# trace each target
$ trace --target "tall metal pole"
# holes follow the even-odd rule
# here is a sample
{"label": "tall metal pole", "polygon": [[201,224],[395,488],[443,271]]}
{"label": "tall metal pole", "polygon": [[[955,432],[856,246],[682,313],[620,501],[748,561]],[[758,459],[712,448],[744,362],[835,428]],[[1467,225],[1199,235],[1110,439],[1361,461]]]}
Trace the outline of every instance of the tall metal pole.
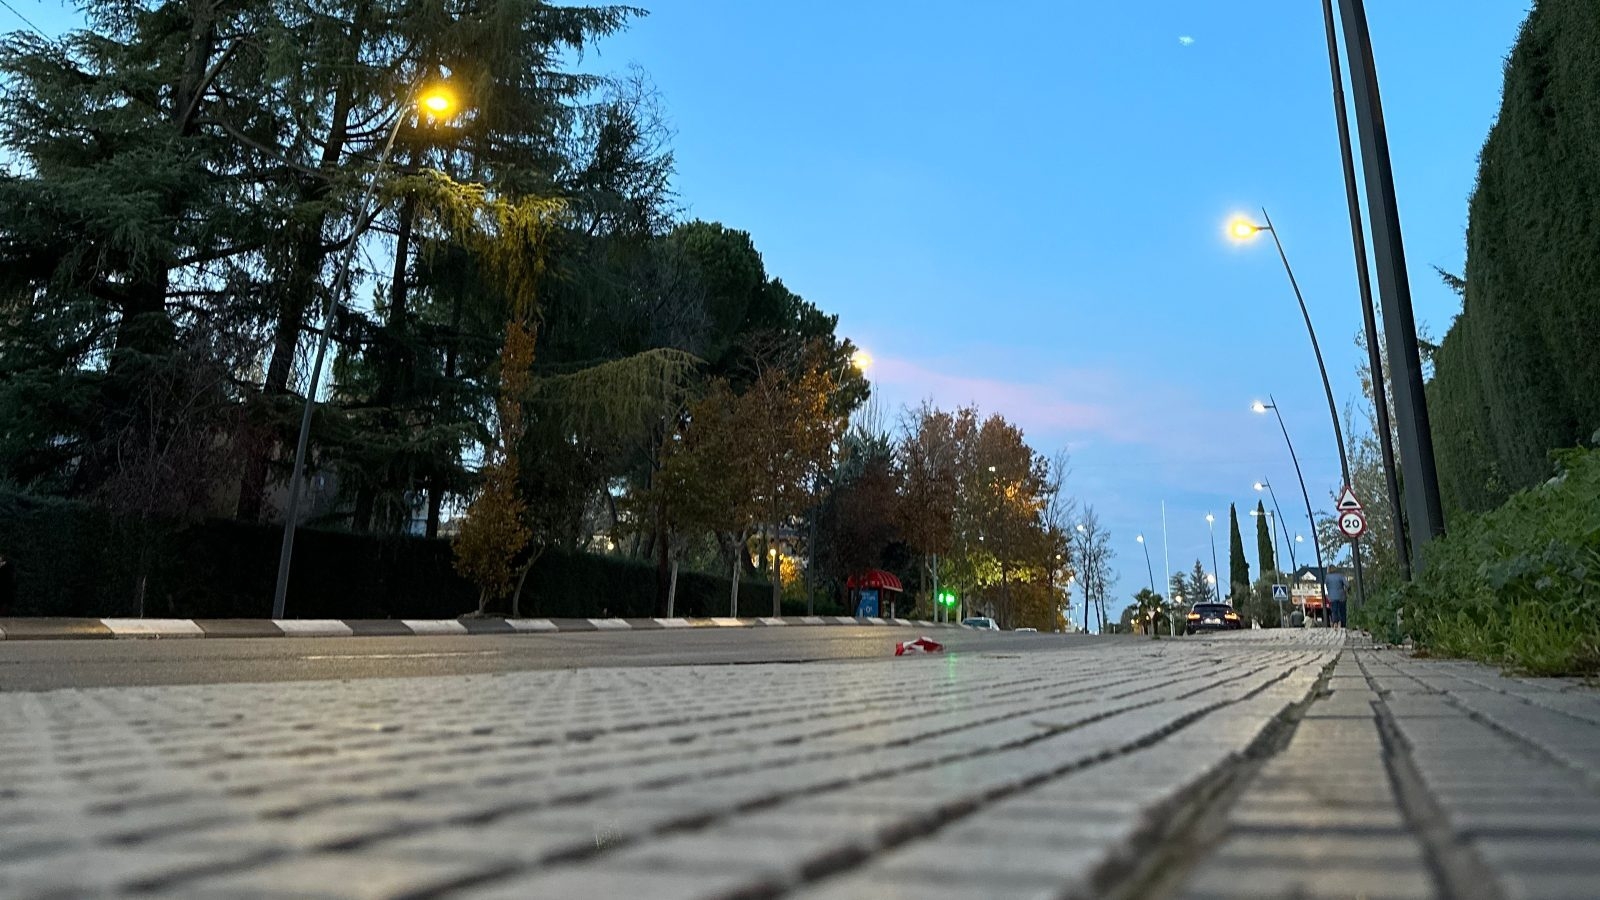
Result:
{"label": "tall metal pole", "polygon": [[1369,29],[1362,0],[1339,0],[1361,147],[1386,340],[1395,400],[1395,414],[1404,484],[1413,573],[1425,567],[1424,549],[1430,540],[1443,534],[1446,525],[1439,493],[1435,459],[1386,130]]}
{"label": "tall metal pole", "polygon": [[285,616],[286,599],[310,430],[322,370],[333,330],[333,317],[347,285],[349,274],[380,175],[387,165],[399,130],[408,117],[415,95],[415,89],[408,96],[406,102],[389,133],[376,169],[366,185],[356,209],[354,229],[342,254],[334,282],[321,312],[321,327],[302,412],[285,513],[285,522],[272,609],[272,619],[281,619]]}
{"label": "tall metal pole", "polygon": [[[1166,580],[1164,584],[1164,591],[1170,595],[1172,582],[1170,567],[1170,550],[1168,541],[1167,518],[1164,499],[1161,504],[1162,514],[1164,572]],[[1171,635],[1176,637],[1177,631],[1175,605],[1169,603],[1169,608],[1175,610],[1171,619]]]}
{"label": "tall metal pole", "polygon": [[1395,462],[1382,350],[1376,321],[1360,202],[1335,24],[1332,0],[1322,0],[1337,126],[1367,350],[1375,416],[1375,423],[1386,484],[1396,557],[1403,578],[1409,582],[1411,576],[1410,555],[1405,536],[1405,524]]}
{"label": "tall metal pole", "polygon": [[[1272,236],[1301,311],[1314,352],[1315,358],[1324,387],[1340,461],[1344,486],[1351,486],[1350,469],[1336,402],[1315,331],[1304,299],[1278,233],[1272,223],[1267,212],[1263,207],[1262,213],[1266,224],[1265,228]],[[1356,579],[1356,593],[1358,598],[1364,597],[1364,584],[1363,569],[1359,542],[1352,542],[1352,557]],[[1315,541],[1316,525],[1314,521],[1310,524]],[[1359,609],[1359,599],[1355,606]]]}
{"label": "tall metal pole", "polygon": [[1316,539],[1315,522],[1309,496],[1297,458],[1283,419],[1274,398],[1269,395],[1269,405],[1278,421],[1293,462],[1302,491],[1305,504],[1320,576],[1319,580],[1322,587],[1322,596],[1326,606],[1327,600],[1326,578],[1327,574],[1320,550],[1320,541]]}
{"label": "tall metal pole", "polygon": [[1150,557],[1148,545],[1141,534],[1138,541],[1143,549],[1147,564],[1147,573],[1149,577],[1151,594],[1158,593],[1155,588],[1153,576],[1153,568]]}
{"label": "tall metal pole", "polygon": [[1287,534],[1287,527],[1273,488],[1270,481],[1263,480],[1261,484],[1266,489],[1274,503],[1274,508],[1277,512],[1277,525],[1284,530],[1284,541],[1288,548],[1292,567],[1298,567],[1294,550],[1294,542],[1289,540]]}
{"label": "tall metal pole", "polygon": [[1214,519],[1214,515],[1208,514],[1207,519],[1210,532],[1210,540],[1213,558],[1213,568],[1212,573],[1213,583],[1212,588],[1216,601],[1221,602],[1220,587],[1220,577],[1218,571],[1218,561],[1216,550]]}

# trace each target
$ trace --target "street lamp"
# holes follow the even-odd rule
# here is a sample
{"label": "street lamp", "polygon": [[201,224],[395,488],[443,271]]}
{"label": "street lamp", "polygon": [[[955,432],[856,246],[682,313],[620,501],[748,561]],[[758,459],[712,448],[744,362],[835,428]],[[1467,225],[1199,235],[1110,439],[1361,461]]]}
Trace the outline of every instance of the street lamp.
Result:
{"label": "street lamp", "polygon": [[1436,469],[1431,431],[1386,130],[1367,17],[1362,0],[1339,0],[1350,67],[1350,78],[1362,149],[1373,244],[1393,386],[1401,462],[1405,475],[1406,508],[1410,518],[1411,554],[1414,569],[1423,566],[1422,547],[1446,530]]}
{"label": "street lamp", "polygon": [[[1090,633],[1089,621],[1090,611],[1090,578],[1086,572],[1083,581],[1085,592],[1084,633]],[[1082,523],[1078,523],[1075,528],[1078,533],[1085,536],[1084,551],[1085,562],[1087,563],[1090,549],[1087,543],[1087,529]]]}
{"label": "street lamp", "polygon": [[273,602],[272,619],[282,619],[285,614],[286,599],[310,430],[321,374],[331,337],[335,312],[348,285],[349,275],[362,232],[368,220],[380,177],[388,163],[398,134],[413,107],[427,111],[433,119],[443,118],[455,107],[454,98],[442,85],[434,85],[427,88],[414,88],[401,108],[388,134],[375,169],[364,188],[353,219],[355,231],[347,239],[331,289],[321,311],[321,327],[302,412],[285,513],[285,522]]}
{"label": "street lamp", "polygon": [[1159,593],[1155,589],[1153,575],[1153,566],[1151,562],[1148,545],[1143,534],[1138,534],[1136,539],[1143,549],[1147,564],[1147,573],[1149,577],[1151,593],[1155,594]]}
{"label": "street lamp", "polygon": [[[1210,532],[1210,539],[1213,558],[1213,567],[1211,579],[1214,589],[1217,583],[1216,574],[1218,569],[1214,525],[1215,519],[1214,515],[1208,513],[1205,518],[1208,523],[1208,528]],[[1219,602],[1221,602],[1220,591],[1218,591],[1216,597]]]}
{"label": "street lamp", "polygon": [[[1295,467],[1305,503],[1308,523],[1311,528],[1315,529],[1315,522],[1309,497],[1297,457],[1282,417],[1274,399],[1269,395],[1270,403],[1255,402],[1252,408],[1258,413],[1263,413],[1269,410],[1273,412],[1278,422]],[[1320,579],[1323,589],[1323,596],[1326,597],[1326,568],[1323,562],[1320,550],[1320,542],[1313,542],[1316,553],[1317,565],[1321,575]],[[1302,541],[1301,537],[1297,536],[1296,541]]]}
{"label": "street lamp", "polygon": [[1364,230],[1361,219],[1360,201],[1352,150],[1352,144],[1337,41],[1332,0],[1322,0],[1324,20],[1341,157],[1364,329],[1368,353],[1368,364],[1373,392],[1375,427],[1388,495],[1396,556],[1403,579],[1411,580],[1410,552],[1407,545],[1389,416],[1388,391],[1384,390],[1384,364],[1375,314]]}
{"label": "street lamp", "polygon": [[[1344,485],[1353,488],[1337,405],[1309,312],[1278,233],[1267,212],[1263,207],[1262,214],[1265,225],[1258,225],[1237,217],[1232,227],[1233,235],[1247,241],[1264,230],[1271,234],[1303,317],[1324,387],[1340,461]],[[1363,571],[1359,540],[1352,543],[1352,558],[1355,570],[1358,600],[1364,597]],[[1380,379],[1374,382],[1376,392],[1381,392],[1383,383]],[[1360,602],[1353,605],[1359,610]]]}
{"label": "street lamp", "polygon": [[[1278,534],[1277,527],[1286,530],[1287,526],[1270,481],[1264,479],[1253,484],[1255,492],[1267,491],[1273,502],[1276,515],[1272,520],[1274,527],[1274,533],[1275,547]],[[1291,567],[1298,568],[1292,543],[1289,547],[1289,553],[1291,561]],[[1264,408],[1258,412],[1265,412]],[[1281,559],[1277,562],[1281,564]]]}

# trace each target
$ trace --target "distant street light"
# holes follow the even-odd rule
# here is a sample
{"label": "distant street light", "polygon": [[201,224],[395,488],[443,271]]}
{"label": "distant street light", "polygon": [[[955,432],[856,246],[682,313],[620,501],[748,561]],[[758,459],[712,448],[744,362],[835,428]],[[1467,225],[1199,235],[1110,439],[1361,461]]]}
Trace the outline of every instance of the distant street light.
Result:
{"label": "distant street light", "polygon": [[871,354],[867,351],[863,349],[858,349],[852,355],[850,361],[851,365],[860,372],[866,372],[872,365],[874,360]]}
{"label": "distant street light", "polygon": [[[1217,569],[1217,556],[1214,526],[1215,519],[1214,515],[1208,513],[1205,517],[1210,531],[1210,539],[1213,558],[1213,567],[1211,581],[1215,589],[1217,582],[1215,575]],[[1220,602],[1221,598],[1219,589],[1215,598]]]}
{"label": "distant street light", "polygon": [[[1275,547],[1278,534],[1277,529],[1282,528],[1286,534],[1287,525],[1282,514],[1280,505],[1276,498],[1275,493],[1269,481],[1264,479],[1253,484],[1255,492],[1267,491],[1273,502],[1276,515],[1273,519]],[[1292,568],[1298,568],[1292,543],[1289,547],[1289,552]],[[1281,559],[1278,559],[1279,568],[1281,572]],[[1265,412],[1263,407],[1259,412]],[[1261,406],[1258,402],[1256,405]]]}
{"label": "distant street light", "polygon": [[[1243,219],[1235,219],[1232,228],[1233,234],[1241,239],[1249,239],[1263,231],[1270,233],[1301,311],[1324,387],[1340,461],[1344,485],[1354,490],[1337,405],[1309,312],[1280,238],[1265,208],[1261,212],[1265,225],[1258,225]],[[1360,608],[1360,601],[1364,596],[1363,568],[1359,541],[1352,541],[1351,546],[1356,578],[1357,602],[1351,605],[1356,609]],[[1381,392],[1382,384],[1381,380],[1374,382],[1376,391]]]}
{"label": "distant street light", "polygon": [[381,176],[388,164],[395,141],[403,124],[408,121],[413,107],[427,111],[433,119],[443,118],[455,107],[454,98],[445,87],[436,85],[423,89],[414,89],[400,110],[388,134],[376,167],[366,184],[355,211],[354,224],[355,232],[348,237],[333,284],[321,311],[321,327],[305,396],[285,512],[285,522],[271,617],[280,620],[285,616],[286,598],[301,496],[310,429],[321,375],[332,333],[334,316],[348,285],[349,275]]}
{"label": "distant street light", "polygon": [[1143,549],[1147,564],[1147,573],[1149,577],[1151,594],[1157,594],[1154,584],[1153,573],[1153,566],[1151,562],[1148,545],[1143,534],[1139,534],[1136,539]]}
{"label": "distant street light", "polygon": [[[1305,503],[1308,522],[1311,528],[1315,529],[1315,521],[1307,489],[1299,466],[1297,457],[1282,417],[1274,399],[1269,396],[1270,403],[1255,402],[1252,407],[1258,414],[1269,410],[1273,412],[1278,422],[1295,467]],[[1323,588],[1323,596],[1326,597],[1326,568],[1323,562],[1320,550],[1320,542],[1314,542],[1318,567],[1321,573],[1321,581]],[[1297,542],[1303,539],[1297,536]]]}

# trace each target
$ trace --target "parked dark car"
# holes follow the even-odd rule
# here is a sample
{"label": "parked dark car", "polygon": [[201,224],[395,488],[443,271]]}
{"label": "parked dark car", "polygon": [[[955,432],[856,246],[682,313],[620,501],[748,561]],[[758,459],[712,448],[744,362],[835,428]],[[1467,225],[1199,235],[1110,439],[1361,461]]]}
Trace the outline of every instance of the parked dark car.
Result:
{"label": "parked dark car", "polygon": [[1219,603],[1194,604],[1187,616],[1185,633],[1190,635],[1203,631],[1239,630],[1244,627],[1243,620],[1231,605]]}

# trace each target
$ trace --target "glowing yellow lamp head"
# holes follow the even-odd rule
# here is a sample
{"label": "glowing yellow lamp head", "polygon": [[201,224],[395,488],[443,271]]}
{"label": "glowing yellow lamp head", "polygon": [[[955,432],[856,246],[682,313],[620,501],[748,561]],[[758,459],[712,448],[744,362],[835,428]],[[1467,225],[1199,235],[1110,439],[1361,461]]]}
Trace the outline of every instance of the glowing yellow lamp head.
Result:
{"label": "glowing yellow lamp head", "polygon": [[455,99],[449,91],[443,88],[432,88],[421,95],[419,102],[421,107],[434,117],[442,117],[449,114],[455,107]]}
{"label": "glowing yellow lamp head", "polygon": [[1233,220],[1229,223],[1228,232],[1234,239],[1243,241],[1254,238],[1262,228],[1241,217]]}
{"label": "glowing yellow lamp head", "polygon": [[864,372],[873,364],[873,358],[867,351],[858,349],[852,355],[851,360],[851,364],[857,371]]}

